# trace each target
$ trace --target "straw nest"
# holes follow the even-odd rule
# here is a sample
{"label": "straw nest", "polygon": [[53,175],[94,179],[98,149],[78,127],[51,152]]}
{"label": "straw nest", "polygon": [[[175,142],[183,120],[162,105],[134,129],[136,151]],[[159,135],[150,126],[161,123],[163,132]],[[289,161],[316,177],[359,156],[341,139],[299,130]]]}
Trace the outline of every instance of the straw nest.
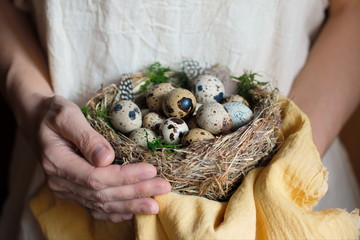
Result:
{"label": "straw nest", "polygon": [[[189,146],[175,149],[161,148],[154,152],[140,147],[126,136],[116,131],[110,124],[107,118],[100,114],[106,112],[121,96],[121,90],[113,84],[106,87],[102,87],[100,91],[88,101],[86,105],[87,111],[85,115],[91,126],[101,134],[111,143],[116,155],[115,164],[125,164],[141,162],[147,162],[152,164],[158,169],[158,175],[171,183],[173,192],[188,195],[202,196],[212,200],[222,201],[228,200],[250,170],[260,166],[264,166],[271,158],[281,143],[280,127],[281,123],[281,113],[277,90],[258,85],[250,93],[254,117],[248,124],[231,133],[218,136],[212,140],[194,142]],[[131,75],[135,86],[147,76],[141,75]],[[137,98],[141,98],[141,94],[137,94]]]}

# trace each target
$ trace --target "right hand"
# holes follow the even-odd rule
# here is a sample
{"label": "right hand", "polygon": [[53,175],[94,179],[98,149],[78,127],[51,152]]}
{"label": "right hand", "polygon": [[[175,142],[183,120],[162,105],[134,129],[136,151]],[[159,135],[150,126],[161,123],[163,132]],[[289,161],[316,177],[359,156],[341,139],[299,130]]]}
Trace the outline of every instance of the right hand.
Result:
{"label": "right hand", "polygon": [[35,141],[37,151],[41,157],[41,164],[46,175],[49,188],[59,197],[73,201],[90,210],[93,217],[114,222],[119,222],[131,219],[134,214],[156,214],[159,210],[159,206],[152,196],[168,193],[172,188],[166,180],[156,177],[156,168],[150,164],[142,163],[123,165],[111,165],[114,159],[114,151],[107,141],[89,125],[78,106],[62,97],[54,96],[43,100],[38,116],[38,123],[35,129]]}

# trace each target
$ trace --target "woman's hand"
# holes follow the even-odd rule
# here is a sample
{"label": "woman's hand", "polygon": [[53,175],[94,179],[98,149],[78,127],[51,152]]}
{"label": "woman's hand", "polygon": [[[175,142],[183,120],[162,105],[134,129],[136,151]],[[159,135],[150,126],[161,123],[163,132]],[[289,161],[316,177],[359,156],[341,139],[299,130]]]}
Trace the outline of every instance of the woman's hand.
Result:
{"label": "woman's hand", "polygon": [[156,214],[159,210],[158,204],[151,196],[167,193],[172,189],[166,180],[156,177],[156,170],[154,166],[144,163],[124,165],[125,166],[111,165],[114,159],[114,153],[109,143],[89,125],[78,106],[62,97],[56,96],[46,99],[41,105],[40,115],[34,141],[41,160],[41,164],[47,177],[47,182],[51,190],[59,197],[73,201],[89,209],[94,218],[118,222],[131,219],[133,214]]}
{"label": "woman's hand", "polygon": [[11,1],[0,1],[0,76],[3,76],[0,89],[12,109],[20,129],[33,145],[38,155],[46,176],[49,187],[60,197],[76,202],[89,209],[95,218],[117,222],[130,219],[135,213],[150,214],[156,214],[159,209],[157,202],[150,196],[166,193],[170,191],[170,184],[163,179],[156,178],[156,169],[152,165],[144,163],[138,164],[130,164],[125,166],[111,165],[114,158],[114,153],[108,142],[89,125],[78,106],[62,97],[55,96],[51,87],[47,63],[35,34],[36,30],[31,24],[31,20],[23,13],[16,9]]}

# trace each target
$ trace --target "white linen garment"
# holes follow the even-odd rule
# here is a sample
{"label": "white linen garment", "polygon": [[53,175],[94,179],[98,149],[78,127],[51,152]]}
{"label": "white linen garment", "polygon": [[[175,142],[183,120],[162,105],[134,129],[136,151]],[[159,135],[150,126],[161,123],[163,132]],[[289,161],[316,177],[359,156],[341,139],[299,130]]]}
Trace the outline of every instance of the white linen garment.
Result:
{"label": "white linen garment", "polygon": [[[240,75],[245,69],[257,72],[264,76],[263,80],[272,81],[273,85],[278,87],[283,95],[287,95],[294,79],[305,63],[312,40],[316,35],[324,20],[328,1],[322,0],[200,0],[196,1],[186,0],[63,0],[36,0],[29,2],[22,0],[15,2],[19,8],[30,12],[35,20],[42,45],[48,58],[51,77],[55,92],[75,102],[81,106],[102,84],[106,85],[118,81],[121,74],[140,70],[157,60],[164,65],[174,65],[184,59],[191,58],[208,65],[218,63],[228,66],[234,75]],[[350,210],[360,206],[359,188],[356,182],[347,157],[338,139],[325,156],[323,161],[329,172],[329,192],[316,208],[346,208]],[[29,228],[29,215],[23,213],[22,230],[22,237],[32,236],[33,228]],[[2,222],[12,212],[6,209]],[[1,230],[7,226],[12,223],[7,222]],[[16,196],[15,189],[11,196]]]}

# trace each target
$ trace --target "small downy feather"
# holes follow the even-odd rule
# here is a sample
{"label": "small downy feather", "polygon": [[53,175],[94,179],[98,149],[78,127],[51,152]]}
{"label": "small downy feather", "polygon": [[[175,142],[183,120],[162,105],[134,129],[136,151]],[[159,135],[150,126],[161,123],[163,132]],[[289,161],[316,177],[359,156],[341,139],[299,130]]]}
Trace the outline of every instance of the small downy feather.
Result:
{"label": "small downy feather", "polygon": [[197,78],[198,76],[202,74],[203,69],[197,61],[190,59],[186,59],[181,62],[181,67],[182,65],[183,70],[188,78],[191,80],[193,80]]}
{"label": "small downy feather", "polygon": [[130,74],[122,74],[120,78],[120,82],[118,86],[118,87],[120,91],[120,100],[127,100],[134,101],[135,99],[134,92],[133,94],[132,78]]}

